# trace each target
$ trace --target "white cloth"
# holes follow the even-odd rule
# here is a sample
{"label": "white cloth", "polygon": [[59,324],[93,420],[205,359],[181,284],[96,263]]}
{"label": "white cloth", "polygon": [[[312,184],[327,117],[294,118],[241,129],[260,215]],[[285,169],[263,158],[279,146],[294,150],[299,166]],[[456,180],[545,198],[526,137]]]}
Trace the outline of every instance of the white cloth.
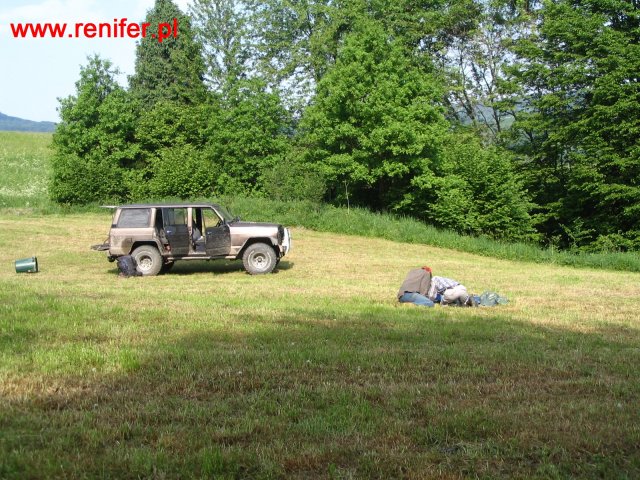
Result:
{"label": "white cloth", "polygon": [[441,295],[443,304],[459,303],[463,304],[468,301],[469,295],[467,289],[457,281],[445,277],[433,276],[430,288],[427,295],[430,300],[435,301],[439,293]]}
{"label": "white cloth", "polygon": [[442,295],[445,303],[448,304],[455,303],[459,303],[463,304],[468,301],[469,295],[466,288],[462,285],[459,284],[451,288],[446,289]]}
{"label": "white cloth", "polygon": [[438,294],[444,294],[445,291],[458,285],[459,285],[459,282],[449,278],[437,276],[433,276],[432,278],[430,287],[426,297],[430,298],[433,302]]}

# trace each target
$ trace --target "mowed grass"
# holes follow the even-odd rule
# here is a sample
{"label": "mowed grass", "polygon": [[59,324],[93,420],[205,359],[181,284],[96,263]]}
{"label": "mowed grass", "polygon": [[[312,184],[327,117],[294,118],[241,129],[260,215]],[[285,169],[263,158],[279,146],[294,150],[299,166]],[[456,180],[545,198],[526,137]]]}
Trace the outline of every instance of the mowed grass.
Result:
{"label": "mowed grass", "polygon": [[[640,275],[496,260],[427,246],[294,229],[294,249],[274,275],[248,276],[236,262],[178,264],[170,274],[149,278],[120,279],[103,254],[88,249],[105,238],[111,220],[108,214],[21,216],[0,212],[0,478],[639,478],[640,469]],[[398,304],[394,296],[408,269],[429,263],[436,273],[459,279],[472,291],[494,290],[510,298],[508,306],[476,309],[424,308]],[[37,254],[41,271],[36,274],[15,274],[13,260]]]}
{"label": "mowed grass", "polygon": [[0,182],[0,207],[42,207],[49,204],[47,189],[47,185],[50,173],[50,160],[51,152],[50,147],[52,135],[48,133],[18,132],[6,132],[0,131],[0,165],[2,169],[2,178]]}

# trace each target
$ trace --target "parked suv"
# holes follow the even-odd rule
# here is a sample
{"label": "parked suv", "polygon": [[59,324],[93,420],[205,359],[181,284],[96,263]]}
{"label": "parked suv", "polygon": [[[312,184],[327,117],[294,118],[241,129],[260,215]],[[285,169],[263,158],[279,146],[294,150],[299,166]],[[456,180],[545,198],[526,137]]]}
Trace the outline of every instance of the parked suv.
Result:
{"label": "parked suv", "polygon": [[272,272],[281,258],[291,250],[291,237],[289,229],[277,224],[245,222],[233,216],[223,207],[216,204],[200,203],[196,204],[134,204],[115,207],[108,242],[91,248],[108,252],[108,260],[113,261],[122,255],[130,255],[135,258],[138,270],[144,275],[156,275],[162,271],[168,271],[177,260],[242,259],[245,270],[251,274],[264,274]]}

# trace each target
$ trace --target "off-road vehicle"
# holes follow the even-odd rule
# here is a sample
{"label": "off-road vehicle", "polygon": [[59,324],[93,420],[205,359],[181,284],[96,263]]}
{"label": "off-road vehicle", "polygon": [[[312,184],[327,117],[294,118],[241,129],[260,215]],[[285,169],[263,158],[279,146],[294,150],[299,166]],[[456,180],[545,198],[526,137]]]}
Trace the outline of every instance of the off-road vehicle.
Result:
{"label": "off-road vehicle", "polygon": [[145,275],[155,275],[170,269],[176,260],[242,259],[245,270],[251,274],[264,274],[272,272],[281,258],[291,250],[291,237],[289,229],[277,224],[244,222],[230,214],[228,210],[218,204],[198,203],[194,204],[135,204],[110,207],[115,209],[108,239],[104,244],[92,246],[94,250],[108,251],[108,261],[115,261],[119,256],[130,255],[136,260],[138,271]]}

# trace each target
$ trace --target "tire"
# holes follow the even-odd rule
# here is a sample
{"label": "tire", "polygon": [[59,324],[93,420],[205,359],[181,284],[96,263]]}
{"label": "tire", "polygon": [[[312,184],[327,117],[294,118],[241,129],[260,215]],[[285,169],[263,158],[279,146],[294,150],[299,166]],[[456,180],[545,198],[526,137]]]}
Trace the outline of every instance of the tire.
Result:
{"label": "tire", "polygon": [[137,266],[137,270],[144,276],[151,276],[158,275],[162,269],[163,261],[159,251],[155,247],[147,245],[143,245],[134,250],[131,255],[135,259]]}
{"label": "tire", "polygon": [[255,243],[247,248],[244,253],[242,258],[244,267],[247,272],[252,275],[264,274],[271,273],[274,269],[277,263],[276,255],[272,247],[263,243]]}

